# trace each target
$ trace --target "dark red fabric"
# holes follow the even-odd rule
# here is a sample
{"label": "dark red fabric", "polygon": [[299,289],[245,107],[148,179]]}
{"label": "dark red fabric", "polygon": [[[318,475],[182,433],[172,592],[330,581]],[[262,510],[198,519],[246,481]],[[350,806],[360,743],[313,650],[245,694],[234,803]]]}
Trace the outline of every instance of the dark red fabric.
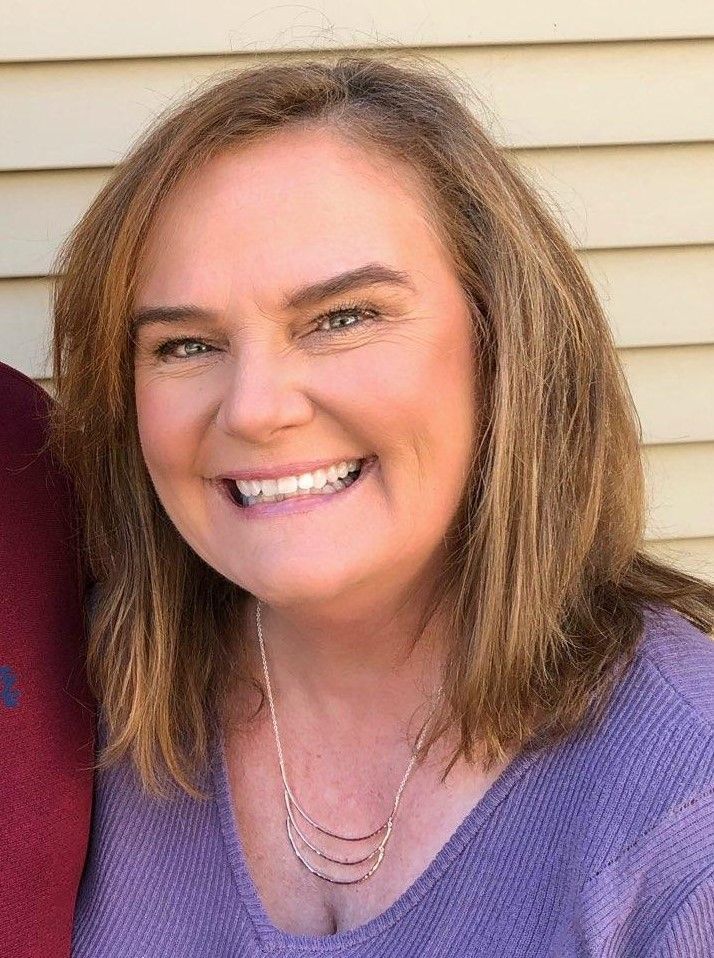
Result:
{"label": "dark red fabric", "polygon": [[15,370],[0,362],[0,708],[0,955],[15,958],[60,958],[69,954],[74,903],[86,853],[91,809],[94,714],[83,673],[84,628],[83,606],[86,578],[81,556],[74,501],[69,484],[50,456],[41,451],[46,437],[46,418],[51,401],[43,389]]}

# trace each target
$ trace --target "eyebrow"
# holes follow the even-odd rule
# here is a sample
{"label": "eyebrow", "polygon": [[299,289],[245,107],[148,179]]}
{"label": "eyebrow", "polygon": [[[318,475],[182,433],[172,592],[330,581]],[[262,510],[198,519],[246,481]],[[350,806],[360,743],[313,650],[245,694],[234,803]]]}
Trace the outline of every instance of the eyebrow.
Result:
{"label": "eyebrow", "polygon": [[[297,287],[285,296],[281,305],[284,310],[293,310],[304,309],[358,288],[377,285],[389,285],[398,286],[416,293],[415,286],[406,272],[397,270],[380,263],[371,263],[360,267],[340,273],[321,281]],[[192,320],[217,320],[221,317],[218,311],[210,310],[191,304],[183,304],[174,306],[145,307],[134,311],[131,317],[133,331],[150,324],[167,324]]]}

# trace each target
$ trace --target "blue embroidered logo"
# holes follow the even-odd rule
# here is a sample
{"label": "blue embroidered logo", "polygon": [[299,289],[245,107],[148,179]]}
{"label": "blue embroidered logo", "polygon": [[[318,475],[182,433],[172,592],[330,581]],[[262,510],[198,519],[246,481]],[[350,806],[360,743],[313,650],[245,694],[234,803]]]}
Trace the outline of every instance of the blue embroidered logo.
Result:
{"label": "blue embroidered logo", "polygon": [[0,666],[0,702],[8,708],[14,708],[19,704],[20,692],[16,687],[17,679],[12,669],[7,666]]}

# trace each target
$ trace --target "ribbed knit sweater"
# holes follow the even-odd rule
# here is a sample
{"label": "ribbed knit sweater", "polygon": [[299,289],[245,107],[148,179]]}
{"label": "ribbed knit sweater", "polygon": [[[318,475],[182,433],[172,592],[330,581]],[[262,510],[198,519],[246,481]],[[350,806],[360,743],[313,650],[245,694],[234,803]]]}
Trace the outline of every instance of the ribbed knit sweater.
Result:
{"label": "ribbed knit sweater", "polygon": [[244,859],[230,799],[222,741],[214,738],[209,801],[194,800],[180,792],[168,800],[146,797],[128,763],[98,777],[90,853],[76,909],[73,951],[75,958],[244,958],[268,954],[279,956],[330,955],[391,958],[710,958],[714,955],[714,642],[674,612],[649,613],[633,665],[618,683],[600,725],[583,725],[556,746],[526,749],[514,758],[421,874],[385,911],[358,927],[328,936],[297,935],[280,930],[268,917]]}

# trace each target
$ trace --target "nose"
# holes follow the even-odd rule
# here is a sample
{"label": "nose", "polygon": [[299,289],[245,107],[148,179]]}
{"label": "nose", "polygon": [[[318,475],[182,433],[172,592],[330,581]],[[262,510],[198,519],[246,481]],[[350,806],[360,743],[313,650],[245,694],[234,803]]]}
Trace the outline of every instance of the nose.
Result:
{"label": "nose", "polygon": [[288,356],[272,355],[265,345],[254,344],[253,348],[247,347],[229,366],[222,384],[222,392],[215,422],[221,430],[248,443],[259,444],[266,443],[280,430],[309,422],[313,412],[311,404],[302,387],[299,368]]}

